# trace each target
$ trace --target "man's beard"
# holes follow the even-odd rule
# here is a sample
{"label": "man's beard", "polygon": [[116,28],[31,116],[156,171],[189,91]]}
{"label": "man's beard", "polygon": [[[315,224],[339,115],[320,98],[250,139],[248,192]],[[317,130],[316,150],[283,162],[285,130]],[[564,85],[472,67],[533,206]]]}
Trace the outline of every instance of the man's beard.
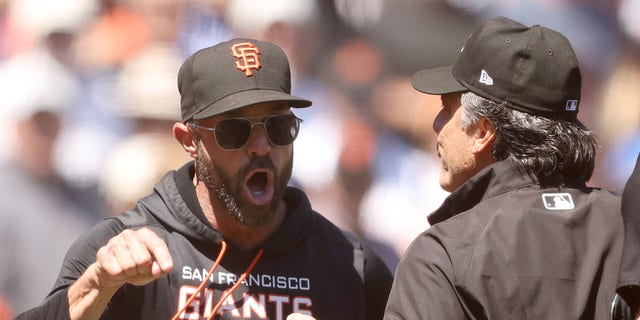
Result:
{"label": "man's beard", "polygon": [[[292,156],[279,173],[277,169],[270,158],[266,157],[256,157],[252,158],[248,165],[240,169],[233,180],[223,169],[216,165],[206,157],[204,147],[198,143],[198,156],[196,160],[196,167],[198,179],[202,181],[209,190],[224,206],[228,214],[233,218],[242,224],[250,226],[258,226],[263,225],[270,221],[274,216],[284,195],[292,170]],[[243,198],[244,182],[244,178],[247,172],[257,168],[266,168],[273,171],[274,175],[274,190],[273,197],[270,203],[266,205],[258,206],[252,204]]]}

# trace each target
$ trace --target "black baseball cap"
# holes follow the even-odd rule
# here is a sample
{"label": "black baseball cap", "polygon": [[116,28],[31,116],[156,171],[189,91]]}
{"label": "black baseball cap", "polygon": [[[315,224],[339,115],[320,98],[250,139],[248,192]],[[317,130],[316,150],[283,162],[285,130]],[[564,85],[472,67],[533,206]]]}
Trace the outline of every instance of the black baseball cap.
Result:
{"label": "black baseball cap", "polygon": [[558,116],[570,120],[576,119],[581,95],[581,74],[577,58],[567,38],[557,31],[537,25],[529,27],[505,17],[499,17],[488,20],[472,33],[452,66],[442,67],[418,71],[413,75],[412,84],[416,90],[429,94],[439,95],[458,92],[470,91],[497,103],[505,103],[507,107],[532,114],[548,117]]}
{"label": "black baseball cap", "polygon": [[310,106],[313,102],[291,95],[291,80],[289,63],[286,55],[281,48],[274,44],[269,42],[243,38],[236,38],[198,51],[188,57],[181,67],[178,73],[178,88],[181,95],[181,114],[184,122],[194,119],[202,119],[247,106],[267,102],[286,102],[292,107],[300,108]]}

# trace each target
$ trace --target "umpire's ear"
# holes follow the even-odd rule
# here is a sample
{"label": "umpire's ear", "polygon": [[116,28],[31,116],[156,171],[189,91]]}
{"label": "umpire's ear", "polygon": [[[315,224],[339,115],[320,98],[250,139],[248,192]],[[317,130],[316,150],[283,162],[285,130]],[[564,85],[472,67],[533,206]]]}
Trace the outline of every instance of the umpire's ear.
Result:
{"label": "umpire's ear", "polygon": [[492,122],[486,118],[480,118],[473,124],[469,130],[468,134],[472,136],[473,140],[473,145],[471,149],[472,153],[477,155],[482,153],[487,155],[491,155],[491,150],[497,134],[496,129],[496,125]]}
{"label": "umpire's ear", "polygon": [[194,133],[186,124],[182,123],[175,123],[173,127],[173,134],[175,138],[189,155],[192,158],[197,158],[197,140]]}

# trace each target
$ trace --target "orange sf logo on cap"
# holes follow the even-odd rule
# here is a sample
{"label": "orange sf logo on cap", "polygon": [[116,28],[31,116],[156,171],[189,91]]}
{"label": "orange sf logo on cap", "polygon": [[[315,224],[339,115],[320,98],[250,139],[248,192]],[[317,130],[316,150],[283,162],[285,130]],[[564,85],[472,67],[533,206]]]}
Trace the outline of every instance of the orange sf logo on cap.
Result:
{"label": "orange sf logo on cap", "polygon": [[248,42],[239,43],[232,46],[231,49],[233,56],[241,60],[235,63],[237,69],[244,72],[247,77],[254,75],[252,69],[256,70],[260,69],[261,65],[259,58],[260,52],[258,48],[253,44]]}

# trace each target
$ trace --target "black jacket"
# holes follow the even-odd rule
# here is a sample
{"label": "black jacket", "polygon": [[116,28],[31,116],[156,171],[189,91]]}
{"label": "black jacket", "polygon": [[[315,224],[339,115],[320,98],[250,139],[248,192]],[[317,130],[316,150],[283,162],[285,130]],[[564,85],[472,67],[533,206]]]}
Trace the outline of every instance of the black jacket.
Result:
{"label": "black jacket", "polygon": [[[608,192],[586,187],[583,182],[567,182],[564,188],[544,188],[526,175],[522,175],[511,161],[500,161],[481,171],[447,198],[441,207],[428,217],[432,226],[414,240],[399,264],[384,319],[607,319],[614,295],[623,242],[619,197]],[[549,180],[544,184],[559,185],[557,181]]]}
{"label": "black jacket", "polygon": [[625,225],[625,241],[621,266],[618,282],[618,292],[626,301],[631,307],[634,314],[640,311],[640,155],[639,153],[635,167],[625,186],[622,198],[622,214]]}
{"label": "black jacket", "polygon": [[[126,285],[119,290],[109,304],[102,319],[170,319],[185,300],[204,279],[209,277],[204,299],[196,299],[188,309],[189,313],[207,316],[220,297],[247,268],[258,251],[244,252],[230,246],[213,276],[207,274],[221,248],[222,236],[209,225],[200,209],[192,182],[194,164],[190,163],[179,170],[167,173],[154,189],[153,193],[140,201],[134,209],[117,218],[106,219],[84,235],[72,246],[65,259],[61,272],[53,290],[42,305],[21,315],[18,319],[68,319],[67,288],[96,260],[96,251],[111,238],[126,228],[148,227],[166,241],[173,259],[174,267],[168,276],[162,277],[142,287]],[[291,312],[308,310],[318,319],[381,319],[392,280],[391,273],[378,257],[359,243],[353,236],[343,232],[319,214],[313,211],[305,194],[298,189],[290,188],[286,192],[287,216],[282,226],[262,247],[264,253],[244,282],[221,308],[226,311],[220,319],[285,319]]]}

